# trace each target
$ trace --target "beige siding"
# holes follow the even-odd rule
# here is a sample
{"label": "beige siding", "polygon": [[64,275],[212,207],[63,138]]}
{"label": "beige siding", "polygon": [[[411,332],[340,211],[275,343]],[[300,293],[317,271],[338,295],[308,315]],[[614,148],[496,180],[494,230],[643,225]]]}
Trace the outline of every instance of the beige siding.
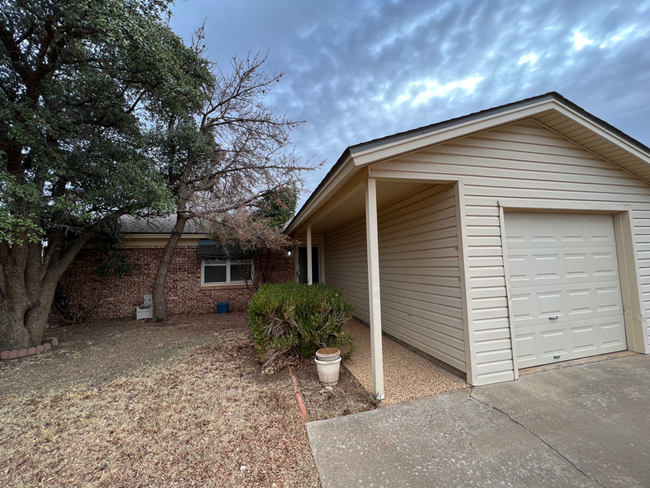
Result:
{"label": "beige siding", "polygon": [[372,165],[372,175],[377,177],[404,176],[427,179],[461,177],[464,183],[471,295],[473,332],[472,340],[476,360],[475,385],[514,379],[502,249],[500,235],[498,200],[507,199],[581,206],[603,202],[632,205],[634,231],[638,253],[637,264],[640,273],[645,310],[650,312],[650,187],[634,177],[541,126],[535,126],[528,122],[506,126],[463,139],[427,149],[384,163]]}
{"label": "beige siding", "polygon": [[[465,372],[465,353],[463,333],[457,233],[454,188],[449,186],[436,186],[410,195],[378,210],[382,317],[382,327],[385,332]],[[368,322],[368,298],[366,256],[365,221],[362,219],[352,223],[335,233],[326,236],[325,262],[328,285],[343,289],[347,299],[355,305],[357,316]]]}
{"label": "beige siding", "polygon": [[379,235],[382,312],[382,328],[389,334],[443,361],[460,370],[465,372],[465,354],[463,330],[454,186],[436,186],[409,196],[379,211]]}
{"label": "beige siding", "polygon": [[336,232],[325,236],[325,265],[326,285],[343,290],[346,299],[355,306],[355,315],[365,322],[369,322],[368,296],[368,279],[365,219],[359,219],[344,226]]}

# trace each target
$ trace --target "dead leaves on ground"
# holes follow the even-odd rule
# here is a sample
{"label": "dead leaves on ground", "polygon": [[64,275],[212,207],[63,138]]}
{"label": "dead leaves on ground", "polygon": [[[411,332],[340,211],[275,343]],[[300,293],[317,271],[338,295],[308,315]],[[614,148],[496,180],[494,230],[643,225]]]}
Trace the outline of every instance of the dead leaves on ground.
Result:
{"label": "dead leaves on ground", "polygon": [[296,411],[291,383],[287,381],[261,381],[245,337],[239,333],[238,337],[227,337],[219,346],[207,346],[194,349],[189,356],[156,369],[144,370],[135,377],[116,381],[96,388],[83,388],[55,394],[8,397],[0,408],[0,438],[4,441],[0,457],[0,470],[7,486],[152,486],[281,486],[318,486],[317,474],[302,422]]}

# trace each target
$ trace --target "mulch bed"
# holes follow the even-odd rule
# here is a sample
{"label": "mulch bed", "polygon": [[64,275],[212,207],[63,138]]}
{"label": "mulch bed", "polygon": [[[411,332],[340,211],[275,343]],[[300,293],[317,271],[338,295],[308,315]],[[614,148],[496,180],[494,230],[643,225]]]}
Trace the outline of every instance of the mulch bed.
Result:
{"label": "mulch bed", "polygon": [[[126,320],[88,323],[47,332],[60,338],[60,346],[53,352],[0,364],[2,391],[0,434],[0,477],[7,486],[319,486],[318,476],[294,393],[292,380],[285,369],[273,375],[263,375],[254,357],[245,314],[174,317],[163,325]],[[374,408],[366,392],[343,367],[339,384],[330,391],[321,388],[313,360],[299,360],[292,366],[305,400],[310,421]]]}

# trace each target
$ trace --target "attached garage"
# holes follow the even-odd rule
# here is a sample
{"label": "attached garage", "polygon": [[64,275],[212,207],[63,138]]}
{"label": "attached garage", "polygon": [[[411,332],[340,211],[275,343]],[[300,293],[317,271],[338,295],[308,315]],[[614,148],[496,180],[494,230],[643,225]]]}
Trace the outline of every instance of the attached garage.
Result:
{"label": "attached garage", "polygon": [[518,379],[519,369],[624,350],[650,353],[647,317],[650,310],[650,149],[555,93],[529,99],[351,147],[346,150],[285,231],[297,241],[296,268],[308,268],[306,262],[318,263],[319,281],[341,289],[355,307],[357,318],[371,327],[374,394],[383,395],[381,336],[383,332],[466,376],[469,383],[479,385]]}

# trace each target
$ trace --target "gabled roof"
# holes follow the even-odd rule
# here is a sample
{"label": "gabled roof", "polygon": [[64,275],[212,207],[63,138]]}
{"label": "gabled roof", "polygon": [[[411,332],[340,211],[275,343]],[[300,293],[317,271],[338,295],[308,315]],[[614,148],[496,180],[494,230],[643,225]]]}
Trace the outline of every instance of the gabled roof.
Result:
{"label": "gabled roof", "polygon": [[526,118],[533,118],[561,136],[577,144],[598,157],[609,161],[650,184],[650,148],[599,118],[591,114],[556,92],[550,92],[545,94],[399,133],[357,144],[347,148],[286,228],[287,233],[294,231],[306,214],[310,213],[326,194],[339,187],[356,172],[354,168],[392,158],[433,144],[437,144]]}
{"label": "gabled roof", "polygon": [[572,109],[584,117],[599,125],[624,140],[644,151],[650,154],[650,149],[642,143],[626,134],[603,120],[591,114],[577,105],[556,92],[550,92],[545,94],[529,98],[462,116],[451,119],[372,140],[354,145],[348,148],[352,154],[372,148],[410,138],[417,135],[421,135],[429,133],[453,126],[462,122],[466,122],[482,118],[486,116],[508,111],[514,109],[523,107],[540,101],[551,100],[555,100]]}

